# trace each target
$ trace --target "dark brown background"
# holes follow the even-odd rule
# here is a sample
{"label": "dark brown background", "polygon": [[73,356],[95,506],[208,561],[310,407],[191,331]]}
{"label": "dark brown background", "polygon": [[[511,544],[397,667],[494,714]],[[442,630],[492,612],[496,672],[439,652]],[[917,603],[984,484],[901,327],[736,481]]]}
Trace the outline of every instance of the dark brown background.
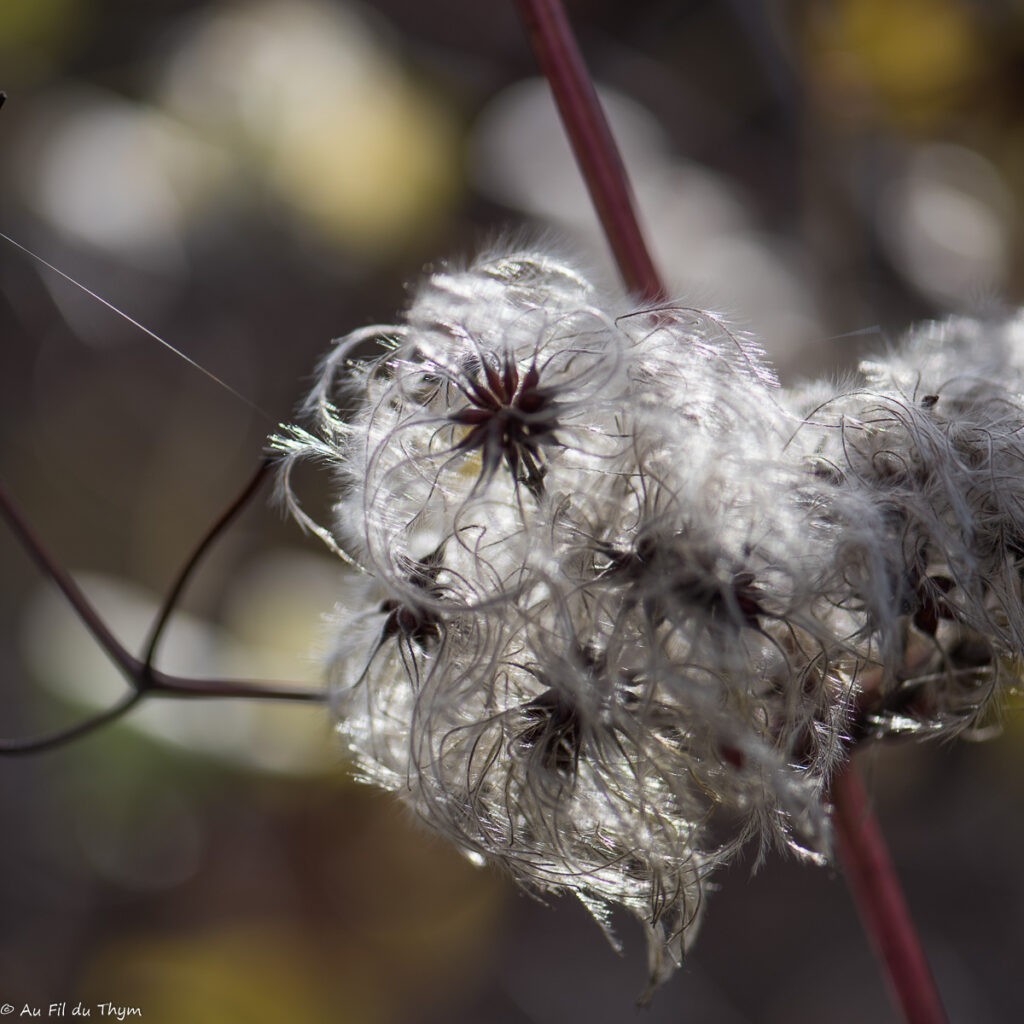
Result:
{"label": "dark brown background", "polygon": [[[478,167],[485,122],[500,136],[513,130],[494,114],[493,97],[534,70],[510,3],[388,1],[340,11],[339,37],[367,37],[398,98],[356,88],[309,152],[308,180],[355,191],[358,228],[325,222],[275,186],[268,166],[322,94],[302,57],[269,68],[255,93],[257,131],[231,134],[201,80],[189,119],[166,98],[168,64],[222,7],[178,0],[144,4],[111,0],[7,0],[0,12],[0,85],[10,96],[0,118],[0,227],[190,354],[265,411],[257,412],[9,246],[0,246],[0,472],[65,565],[115,582],[118,628],[131,632],[132,584],[160,593],[186,552],[249,474],[274,423],[288,420],[331,336],[392,316],[426,262],[471,251],[498,228],[536,226],[549,194],[512,201]],[[58,753],[0,764],[0,1003],[46,1005],[61,1000],[140,1006],[148,1022],[617,1022],[630,1018],[645,975],[639,929],[620,921],[628,956],[618,960],[580,908],[565,900],[543,908],[417,829],[389,797],[350,783],[322,711],[237,706],[179,724],[150,712],[148,732],[125,724]],[[853,0],[819,5],[592,1],[569,8],[597,79],[646,108],[663,134],[659,161],[678,171],[682,159],[732,218],[726,227],[681,219],[664,246],[682,261],[665,269],[682,296],[694,266],[711,268],[714,297],[766,330],[785,377],[839,372],[917,318],[1022,299],[1024,17],[1015,3]],[[974,1023],[1019,1020],[1024,1002],[1014,968],[1024,948],[1021,722],[1010,712],[1004,734],[986,744],[912,745],[866,755],[863,765],[953,1019]],[[644,1016],[649,1022],[856,1022],[894,1019],[840,878],[775,857],[752,879],[746,862],[722,874],[692,958]],[[258,501],[218,550],[184,603],[201,623],[169,646],[191,668],[226,671],[217,644],[252,653],[269,676],[313,676],[303,653],[342,578],[328,556]],[[10,535],[0,532],[0,718],[3,735],[25,735],[74,719],[84,695],[115,685],[114,673],[92,664]],[[143,171],[123,150],[73,138],[85,109],[159,118],[219,153],[232,169],[129,251],[73,231],[41,183],[87,212],[122,195],[126,210]],[[760,268],[774,267],[799,310],[744,307]],[[217,80],[245,84],[245,42],[223,30]],[[511,148],[539,161],[543,131],[528,124]],[[363,161],[367,124],[390,136],[377,163]],[[323,510],[325,485],[311,474],[301,482],[313,508]],[[723,258],[722,230],[745,258]],[[388,219],[400,189],[410,213]],[[358,59],[339,44],[338,64]]]}

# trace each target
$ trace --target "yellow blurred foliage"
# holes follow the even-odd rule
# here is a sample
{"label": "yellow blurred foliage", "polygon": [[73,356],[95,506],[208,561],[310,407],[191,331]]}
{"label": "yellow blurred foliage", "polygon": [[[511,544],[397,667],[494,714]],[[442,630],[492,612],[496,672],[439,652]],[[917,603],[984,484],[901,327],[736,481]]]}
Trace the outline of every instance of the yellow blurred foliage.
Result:
{"label": "yellow blurred foliage", "polygon": [[148,1024],[223,1024],[243,1021],[247,1024],[281,1024],[284,1020],[312,1024],[373,1024],[387,1020],[359,964],[339,962],[328,986],[322,961],[307,937],[277,926],[238,927],[146,939],[136,934],[104,948],[87,968],[77,997],[87,1006],[110,1002],[118,1006],[139,1008]]}
{"label": "yellow blurred foliage", "polygon": [[78,0],[5,0],[0,5],[0,47],[12,50],[17,47],[29,45],[47,48],[56,40],[67,36],[83,13],[84,4]]}
{"label": "yellow blurred foliage", "polygon": [[271,175],[289,202],[316,223],[323,234],[336,236],[364,251],[385,252],[419,232],[447,208],[457,190],[458,170],[452,155],[456,150],[452,125],[437,106],[420,97],[404,83],[389,82],[374,91],[372,104],[348,104],[340,118],[336,102],[314,106],[284,125],[272,158]]}
{"label": "yellow blurred foliage", "polygon": [[978,75],[985,61],[984,47],[968,7],[959,0],[842,0],[817,11],[810,19],[811,60],[819,80],[839,103],[866,103],[873,109],[907,126],[929,122],[957,101],[958,93]]}
{"label": "yellow blurred foliage", "polygon": [[46,74],[49,67],[59,59],[69,41],[74,38],[89,18],[89,5],[83,0],[0,0],[0,65],[3,69],[3,88],[15,91],[22,85]]}

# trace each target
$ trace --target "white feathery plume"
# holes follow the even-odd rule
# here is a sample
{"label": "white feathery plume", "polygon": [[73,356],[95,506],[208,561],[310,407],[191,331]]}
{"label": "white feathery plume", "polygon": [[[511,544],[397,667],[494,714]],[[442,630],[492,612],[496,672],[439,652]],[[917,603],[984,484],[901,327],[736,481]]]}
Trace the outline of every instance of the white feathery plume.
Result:
{"label": "white feathery plume", "polygon": [[[672,974],[697,929],[709,874],[751,838],[821,861],[831,854],[825,791],[855,729],[875,733],[951,730],[976,723],[999,679],[1015,673],[1023,642],[1024,478],[1024,320],[993,326],[960,320],[921,329],[888,359],[864,365],[862,386],[837,394],[822,384],[784,393],[755,345],[712,313],[673,306],[637,311],[622,296],[595,288],[572,262],[536,249],[485,255],[466,269],[437,272],[419,288],[401,325],[363,329],[337,343],[307,404],[308,428],[291,427],[273,441],[284,456],[282,491],[300,520],[367,573],[335,612],[330,663],[335,713],[361,778],[396,792],[425,822],[477,859],[500,865],[534,893],[575,893],[609,935],[610,910],[626,907],[648,930],[650,991]],[[326,462],[336,478],[338,498],[331,530],[312,524],[291,496],[287,474],[296,459]],[[353,350],[373,339],[381,354],[357,361]]]}

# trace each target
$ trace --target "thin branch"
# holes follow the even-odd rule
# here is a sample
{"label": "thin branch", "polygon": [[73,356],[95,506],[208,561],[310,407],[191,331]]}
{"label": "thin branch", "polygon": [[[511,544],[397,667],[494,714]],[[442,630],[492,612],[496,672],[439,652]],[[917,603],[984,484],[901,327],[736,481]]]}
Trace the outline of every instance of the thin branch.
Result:
{"label": "thin branch", "polygon": [[4,484],[0,480],[0,512],[15,535],[42,573],[56,584],[83,623],[103,650],[125,675],[133,678],[139,675],[144,665],[130,653],[113,634],[99,614],[72,578],[50,554],[8,493]]}
{"label": "thin branch", "polygon": [[270,460],[265,460],[243,491],[213,525],[184,566],[155,620],[147,645],[145,661],[137,659],[117,638],[70,575],[49,552],[0,481],[0,512],[21,544],[43,574],[55,583],[93,637],[129,683],[131,690],[112,707],[65,729],[31,739],[0,739],[0,756],[36,753],[54,749],[78,739],[120,718],[148,695],[194,699],[205,698],[259,699],[323,704],[328,698],[323,689],[284,682],[182,678],[158,671],[151,664],[164,629],[188,580],[214,541],[256,492],[270,467]]}
{"label": "thin branch", "polygon": [[283,682],[183,678],[148,669],[140,664],[139,673],[128,677],[131,689],[113,706],[73,725],[42,736],[25,739],[0,739],[0,757],[41,753],[61,747],[82,738],[119,719],[149,696],[185,699],[233,699],[264,700],[324,704],[328,698],[324,689]]}
{"label": "thin branch", "polygon": [[284,683],[274,683],[222,680],[186,679],[151,670],[145,676],[145,685],[136,676],[130,679],[133,688],[111,707],[69,727],[38,737],[27,739],[0,739],[0,757],[36,754],[59,748],[82,738],[119,719],[150,695],[185,699],[210,698],[257,699],[306,703],[325,703],[326,695],[322,689]]}
{"label": "thin branch", "polygon": [[947,1018],[888,852],[882,832],[872,810],[858,771],[852,759],[834,778],[831,791],[840,860],[864,929],[869,935],[892,992],[908,1024],[945,1024]]}
{"label": "thin branch", "polygon": [[328,700],[324,688],[304,686],[300,684],[283,681],[258,681],[182,678],[151,669],[148,674],[149,682],[146,692],[165,697],[190,698],[223,698],[273,700],[306,703],[324,703]]}
{"label": "thin branch", "polygon": [[516,0],[539,65],[550,86],[592,201],[627,288],[640,298],[653,301],[663,300],[667,293],[652,260],[637,218],[635,202],[622,159],[562,6],[559,0]]}
{"label": "thin branch", "polygon": [[112,707],[74,725],[43,736],[24,740],[0,739],[0,756],[15,756],[42,753],[68,744],[82,738],[120,718],[141,701],[144,695],[142,691],[134,690],[125,695]]}
{"label": "thin branch", "polygon": [[273,459],[267,455],[261,461],[255,473],[240,493],[208,530],[182,568],[166,597],[152,626],[144,648],[143,665],[152,667],[160,641],[183,592],[191,577],[213,544],[256,494],[273,465]]}

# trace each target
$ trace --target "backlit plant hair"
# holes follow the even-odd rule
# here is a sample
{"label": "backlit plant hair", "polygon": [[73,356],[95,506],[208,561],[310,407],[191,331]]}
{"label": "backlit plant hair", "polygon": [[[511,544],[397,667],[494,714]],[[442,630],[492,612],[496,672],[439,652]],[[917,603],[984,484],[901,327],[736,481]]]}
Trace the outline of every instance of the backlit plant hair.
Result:
{"label": "backlit plant hair", "polygon": [[[333,467],[339,491],[332,541],[365,571],[367,583],[335,613],[337,640],[329,659],[335,712],[362,778],[398,792],[425,822],[474,856],[500,865],[529,889],[575,894],[605,928],[616,905],[634,912],[647,929],[652,988],[670,975],[696,930],[710,873],[751,839],[824,862],[832,853],[827,790],[853,734],[947,733],[974,726],[988,711],[1001,680],[1016,677],[1022,632],[1019,532],[1023,524],[1014,468],[1024,456],[1024,411],[1014,397],[1023,322],[953,321],[914,332],[890,358],[863,365],[863,386],[821,399],[825,386],[780,390],[755,345],[712,314],[661,304],[638,313],[614,290],[589,286],[577,265],[543,246],[485,254],[467,268],[438,271],[419,288],[401,324],[376,329],[381,353],[358,362],[347,356],[366,331],[340,341],[312,395],[310,428],[293,428],[274,442],[285,455],[282,494],[295,505],[287,483],[293,462],[313,457]],[[343,418],[337,410],[342,396],[356,411]]]}
{"label": "backlit plant hair", "polygon": [[[324,362],[299,424],[271,440],[282,464],[278,491],[300,522],[362,572],[333,614],[329,700],[360,777],[400,794],[425,823],[479,861],[497,864],[532,892],[575,894],[609,935],[612,910],[628,909],[646,928],[650,968],[648,995],[676,969],[703,916],[710,874],[753,840],[762,856],[774,845],[820,863],[832,857],[834,839],[858,904],[907,1021],[941,1021],[942,1009],[850,756],[857,743],[901,734],[948,735],[984,724],[1005,684],[1018,682],[1024,646],[1024,318],[948,321],[916,329],[886,356],[863,364],[855,385],[780,388],[756,344],[716,314],[668,302],[636,221],[621,162],[557,0],[518,0],[627,290],[593,280],[576,259],[546,245],[504,246],[428,277],[398,324],[361,329],[341,340]],[[0,487],[0,507],[20,541],[58,585],[131,684],[125,699],[91,720],[40,740],[6,742],[3,753],[26,753],[63,744],[115,719],[149,695],[321,700],[325,694],[283,685],[176,679],[153,668],[157,647],[172,610],[201,557],[267,475],[266,462],[186,564],[152,629],[143,658],[125,651]],[[338,488],[333,521],[325,527],[305,515],[290,488],[290,468],[304,458],[327,464]]]}

